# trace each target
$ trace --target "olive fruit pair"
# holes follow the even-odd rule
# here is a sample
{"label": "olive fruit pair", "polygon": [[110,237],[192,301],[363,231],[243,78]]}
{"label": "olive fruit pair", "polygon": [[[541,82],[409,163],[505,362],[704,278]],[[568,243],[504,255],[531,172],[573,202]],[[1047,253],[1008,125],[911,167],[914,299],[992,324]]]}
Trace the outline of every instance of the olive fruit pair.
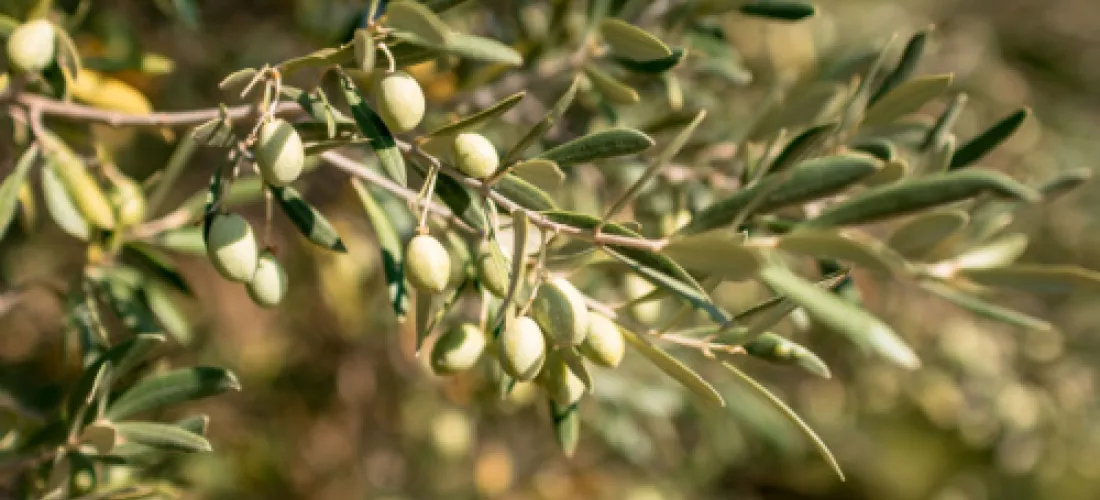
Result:
{"label": "olive fruit pair", "polygon": [[56,48],[56,28],[48,20],[38,19],[23,24],[14,29],[8,38],[7,51],[9,65],[18,72],[30,73],[39,72],[49,66],[54,60]]}
{"label": "olive fruit pair", "polygon": [[245,283],[249,295],[255,303],[264,307],[272,307],[280,303],[287,291],[288,282],[286,272],[270,251],[260,252],[252,229],[248,221],[238,214],[217,214],[211,220],[206,237],[206,247],[208,256],[215,268],[222,276],[231,281]]}

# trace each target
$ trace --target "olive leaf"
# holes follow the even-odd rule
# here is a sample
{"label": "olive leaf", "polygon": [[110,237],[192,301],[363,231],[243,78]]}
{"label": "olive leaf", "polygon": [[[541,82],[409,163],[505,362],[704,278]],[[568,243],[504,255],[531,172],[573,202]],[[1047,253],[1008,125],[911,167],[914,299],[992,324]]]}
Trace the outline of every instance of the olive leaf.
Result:
{"label": "olive leaf", "polygon": [[937,247],[957,234],[968,224],[970,218],[967,212],[960,210],[948,210],[931,212],[917,215],[896,229],[886,240],[887,244],[905,258],[916,260],[923,259],[933,252]]}
{"label": "olive leaf", "polygon": [[537,187],[512,174],[507,174],[494,184],[493,189],[525,209],[536,211],[558,210],[557,204],[551,196]]}
{"label": "olive leaf", "polygon": [[357,29],[353,35],[353,45],[356,65],[363,71],[369,73],[374,69],[376,57],[377,49],[371,33],[365,29]]}
{"label": "olive leaf", "polygon": [[725,279],[739,281],[755,276],[761,265],[761,260],[758,254],[744,245],[743,238],[729,231],[718,230],[705,233],[672,239],[662,250],[664,254],[689,270],[719,276]]}
{"label": "olive leaf", "polygon": [[1060,172],[1053,178],[1045,182],[1039,187],[1039,191],[1043,193],[1044,200],[1050,201],[1076,189],[1091,180],[1092,174],[1092,170],[1088,168],[1075,168]]}
{"label": "olive leaf", "polygon": [[138,413],[219,394],[231,390],[240,390],[240,384],[236,376],[227,369],[213,367],[191,367],[151,376],[141,380],[125,392],[108,406],[106,417],[116,421]]}
{"label": "olive leaf", "polygon": [[780,172],[810,156],[814,152],[821,148],[824,143],[838,131],[840,125],[834,122],[810,127],[790,141],[778,155],[769,167],[769,172]]}
{"label": "olive leaf", "polygon": [[388,215],[363,183],[358,179],[352,179],[351,184],[364,208],[368,219],[375,233],[381,253],[381,260],[386,281],[390,302],[399,323],[405,322],[408,307],[409,293],[403,270],[404,266],[404,249],[401,244],[400,237]]}
{"label": "olive leaf", "polygon": [[851,145],[852,149],[866,153],[879,159],[885,162],[889,162],[895,160],[898,156],[897,150],[893,143],[888,139],[879,137],[854,141]]}
{"label": "olive leaf", "polygon": [[939,116],[933,125],[928,131],[918,149],[920,152],[926,152],[944,143],[955,124],[968,99],[965,93],[960,92],[956,94],[952,101]]}
{"label": "olive leaf", "polygon": [[803,346],[773,333],[764,333],[743,345],[746,352],[753,357],[777,364],[792,364],[800,367],[812,374],[824,378],[831,378],[831,374],[826,364],[815,354]]}
{"label": "olive leaf", "polygon": [[325,217],[314,207],[304,200],[296,190],[288,186],[280,187],[272,186],[270,187],[279,206],[303,236],[307,237],[311,242],[320,247],[345,254],[347,249],[335,230]]}
{"label": "olive leaf", "polygon": [[959,307],[977,315],[1012,325],[1035,330],[1046,331],[1053,329],[1052,325],[1046,321],[1032,317],[1023,313],[987,302],[980,298],[955,289],[945,284],[926,280],[918,283],[923,289]]}
{"label": "olive leaf", "polygon": [[795,129],[800,126],[813,126],[834,118],[843,106],[848,91],[847,86],[833,82],[824,81],[815,83],[797,92],[793,92],[785,102],[768,108],[758,120],[748,135],[749,139],[758,140],[772,136],[781,128]]}
{"label": "olive leaf", "polygon": [[672,50],[659,39],[646,31],[619,19],[605,18],[600,22],[599,27],[601,33],[608,44],[613,55],[636,61],[649,61],[666,57],[672,54]]}
{"label": "olive leaf", "polygon": [[[525,212],[518,210],[512,213],[513,252],[511,260],[511,268],[507,288],[495,315],[496,320],[491,331],[502,325],[509,310],[515,300],[521,285],[525,280],[525,276],[527,249],[527,239],[530,223]],[[490,245],[497,246],[494,242],[489,242]],[[487,258],[493,258],[492,254]]]}
{"label": "olive leaf", "polygon": [[168,250],[181,253],[193,255],[206,255],[205,244],[203,240],[202,231],[202,227],[185,227],[178,229],[164,231],[157,234],[152,238],[151,243]]}
{"label": "olive leaf", "polygon": [[832,259],[851,262],[872,272],[887,275],[893,275],[907,271],[907,264],[904,259],[880,242],[860,233],[843,233],[835,231],[826,231],[810,229],[796,231],[780,236],[775,248],[792,253],[814,257],[820,259]]}
{"label": "olive leaf", "polygon": [[[804,161],[791,169],[788,177],[764,196],[756,211],[767,212],[786,206],[833,195],[877,172],[882,162],[872,157],[860,154],[846,154],[836,156],[822,157]],[[734,221],[767,186],[759,183],[738,191],[726,198],[718,201],[696,214],[688,225],[680,230],[680,234],[694,234],[726,226]]]}
{"label": "olive leaf", "polygon": [[587,135],[560,145],[542,153],[539,158],[550,160],[563,167],[573,164],[639,153],[653,146],[655,142],[649,136],[637,130],[628,128],[612,128]]}
{"label": "olive leaf", "polygon": [[[154,465],[165,458],[165,453],[172,450],[150,446],[131,441],[115,446],[110,452],[109,457],[121,460],[124,464],[139,465]],[[175,421],[171,425],[196,435],[206,437],[209,419],[208,415],[197,415]]]}
{"label": "olive leaf", "polygon": [[658,368],[681,384],[686,388],[707,402],[719,406],[725,406],[725,402],[719,392],[698,374],[664,350],[644,338],[625,328],[620,327],[621,332],[629,345]]}
{"label": "olive leaf", "polygon": [[941,95],[949,88],[953,81],[953,75],[949,74],[931,75],[906,81],[891,90],[878,100],[868,107],[863,120],[864,124],[877,124],[888,123],[916,111],[933,99]]}
{"label": "olive leaf", "polygon": [[457,33],[451,33],[448,38],[444,47],[446,51],[457,56],[468,59],[511,66],[522,66],[524,61],[523,55],[515,49],[494,39],[467,34]]}
{"label": "olive leaf", "polygon": [[1042,195],[1034,189],[1020,183],[1001,173],[974,169],[935,175],[870,189],[827,208],[815,218],[808,221],[808,225],[816,227],[839,226],[873,222],[973,198],[979,195],[988,193],[1001,198],[1032,203],[1038,202]]}
{"label": "olive leaf", "polygon": [[572,457],[579,441],[580,433],[579,403],[575,403],[567,407],[564,407],[549,399],[550,414],[553,425],[556,440],[563,452],[568,457]]}
{"label": "olive leaf", "polygon": [[538,187],[546,189],[559,187],[565,179],[565,175],[558,166],[557,164],[549,160],[541,159],[531,159],[518,162],[509,167],[510,172],[514,175]]}
{"label": "olive leaf", "polygon": [[390,28],[409,32],[430,45],[445,45],[451,32],[446,25],[432,10],[417,2],[407,0],[405,1],[396,1],[389,4],[386,9],[386,23]]}
{"label": "olive leaf", "polygon": [[[473,228],[485,232],[489,226],[487,217],[481,201],[482,197],[457,181],[446,175],[437,175],[435,186],[435,193],[454,214]],[[409,163],[423,176],[427,174],[427,169],[414,160]]]}
{"label": "olive leaf", "polygon": [[125,243],[122,249],[121,256],[122,262],[148,275],[163,281],[185,294],[191,295],[192,291],[182,274],[177,270],[168,257],[153,249],[150,245],[134,241]]}
{"label": "olive leaf", "polygon": [[1029,240],[1025,234],[1019,233],[1013,233],[1004,235],[963,252],[947,261],[954,267],[962,269],[986,269],[1006,266],[1016,261],[1026,251]]}
{"label": "olive leaf", "polygon": [[255,78],[259,71],[254,68],[244,68],[232,72],[225,77],[219,82],[218,87],[223,90],[234,91],[243,90],[245,86]]}
{"label": "olive leaf", "polygon": [[143,289],[145,301],[157,322],[181,344],[188,344],[192,337],[190,322],[187,316],[178,306],[175,299],[171,296],[166,286],[161,284],[160,280],[149,280],[144,285]]}
{"label": "olive leaf", "polygon": [[326,48],[318,50],[308,54],[287,60],[277,65],[276,68],[282,73],[284,77],[301,69],[309,68],[324,67],[343,63],[351,61],[355,55],[353,44],[349,44],[336,48]]}
{"label": "olive leaf", "polygon": [[920,362],[915,353],[894,332],[891,328],[870,314],[835,295],[823,290],[781,266],[773,265],[761,269],[760,276],[762,281],[800,306],[813,318],[828,328],[844,335],[857,344],[868,346],[878,354],[904,368],[914,369],[920,366]]}
{"label": "olive leaf", "polygon": [[630,71],[638,73],[654,74],[663,73],[673,68],[683,59],[686,54],[684,50],[678,47],[671,49],[671,55],[656,59],[645,61],[640,61],[616,56],[611,58],[621,66]]}
{"label": "olive leaf", "polygon": [[15,167],[0,185],[0,239],[5,235],[15,215],[19,198],[19,193],[30,171],[31,167],[35,164],[38,157],[38,144],[32,144],[23,153],[17,161]]}
{"label": "olive leaf", "polygon": [[453,123],[434,130],[428,133],[427,136],[432,137],[451,135],[467,131],[476,130],[510,110],[518,104],[526,94],[525,90],[511,95],[505,98],[493,105],[472,115],[463,118]]}
{"label": "olive leaf", "polygon": [[67,409],[70,417],[81,404],[87,404],[91,402],[97,393],[104,376],[103,368],[110,366],[112,377],[117,379],[127,374],[134,368],[148,359],[150,353],[156,348],[164,344],[166,340],[165,335],[155,334],[137,334],[130,338],[120,342],[98,356],[82,372],[70,394]]}
{"label": "olive leaf", "polygon": [[887,75],[869,99],[869,104],[873,105],[892,90],[907,80],[914,72],[918,63],[924,52],[930,29],[926,29],[917,32],[910,38],[905,47],[898,63],[892,72]]}
{"label": "olive leaf", "polygon": [[837,476],[842,480],[846,477],[832,453],[817,434],[788,406],[784,402],[755,380],[730,363],[722,361],[722,365],[733,373],[743,382],[763,397],[777,409],[809,439],[815,448]]}
{"label": "olive leaf", "polygon": [[542,138],[561,118],[574,99],[580,82],[580,78],[574,78],[570,86],[565,92],[546,113],[542,119],[533,126],[503,157],[503,163],[508,163],[516,159],[523,154],[530,145]]}
{"label": "olive leaf", "polygon": [[105,294],[108,304],[125,326],[132,331],[139,334],[158,334],[163,333],[163,329],[158,323],[153,313],[145,300],[142,290],[144,279],[140,272],[133,268],[125,267],[116,267],[104,271],[100,277],[92,279]]}
{"label": "olive leaf", "polygon": [[592,85],[605,99],[616,104],[629,105],[638,103],[640,99],[637,91],[614,77],[590,61],[584,65],[584,71]]}
{"label": "olive leaf", "polygon": [[1039,293],[1061,294],[1066,293],[1093,293],[1100,292],[1100,272],[1085,269],[1073,266],[1061,265],[1023,264],[992,268],[966,269],[958,271],[958,275],[980,285],[992,287],[1014,289]]}
{"label": "olive leaf", "polygon": [[115,427],[119,435],[123,438],[124,442],[130,442],[155,448],[184,452],[207,452],[212,450],[210,443],[202,436],[184,429],[175,425],[155,422],[115,422]]}
{"label": "olive leaf", "polygon": [[56,173],[53,162],[48,162],[41,172],[41,181],[44,199],[47,211],[56,224],[66,233],[81,240],[88,240],[92,229],[78,209],[75,203]]}
{"label": "olive leaf", "polygon": [[1022,108],[1005,117],[976,137],[959,147],[952,157],[948,169],[953,170],[965,167],[979,160],[1011,136],[1030,115],[1031,111],[1027,108]]}
{"label": "olive leaf", "polygon": [[798,21],[813,16],[817,11],[812,3],[799,0],[754,0],[743,4],[739,8],[740,12],[747,15],[775,20],[792,21]]}
{"label": "olive leaf", "polygon": [[407,186],[407,174],[403,156],[399,150],[395,139],[378,114],[370,108],[357,87],[346,74],[341,74],[340,82],[347,102],[351,109],[352,115],[362,133],[372,141],[371,146],[374,150],[383,169],[390,178],[402,186]]}

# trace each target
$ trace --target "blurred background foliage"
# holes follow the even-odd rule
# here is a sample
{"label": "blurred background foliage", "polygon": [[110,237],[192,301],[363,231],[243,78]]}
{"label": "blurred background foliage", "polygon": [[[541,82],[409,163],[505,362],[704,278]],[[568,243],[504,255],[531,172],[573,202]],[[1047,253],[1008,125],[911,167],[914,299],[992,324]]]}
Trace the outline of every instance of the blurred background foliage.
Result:
{"label": "blurred background foliage", "polygon": [[[1097,399],[1095,296],[1004,296],[1006,303],[1055,323],[1054,331],[1028,331],[976,318],[911,286],[855,276],[865,303],[896,327],[920,351],[924,369],[906,373],[788,321],[779,329],[819,353],[834,370],[829,380],[748,360],[741,365],[790,402],[835,451],[849,481],[839,483],[798,432],[768,405],[721,372],[708,375],[730,403],[725,410],[701,406],[673,382],[631,353],[620,370],[599,372],[596,397],[582,403],[583,437],[576,458],[565,460],[552,437],[545,403],[523,384],[503,403],[487,371],[437,378],[413,353],[411,324],[397,325],[390,314],[372,233],[338,174],[322,172],[304,178],[300,189],[336,223],[350,253],[333,255],[303,244],[284,219],[276,221],[277,241],[292,284],[288,300],[276,310],[261,310],[199,257],[179,262],[197,297],[189,306],[190,340],[170,344],[168,360],[227,366],[240,375],[243,391],[191,405],[211,415],[210,439],[216,452],[184,456],[164,469],[186,487],[185,498],[474,498],[785,499],[834,498],[967,500],[1093,498],[1100,489],[1100,406]],[[983,164],[1026,181],[1040,181],[1065,168],[1092,167],[1097,153],[1100,71],[1100,4],[1089,0],[824,0],[815,18],[795,24],[768,23],[738,15],[717,16],[743,66],[728,69],[724,80],[686,72],[677,75],[690,98],[710,111],[709,121],[747,121],[774,84],[814,72],[831,60],[879,47],[895,31],[903,40],[916,30],[935,25],[920,72],[956,74],[955,87],[971,96],[955,134],[968,138],[1018,106],[1032,106],[1035,117]],[[341,42],[364,2],[336,0],[190,1],[96,1],[86,24],[74,36],[90,67],[109,73],[146,93],[157,110],[186,110],[235,99],[216,90],[221,77],[236,69],[274,62]],[[0,351],[1,419],[47,406],[75,374],[60,355],[61,307],[48,291],[0,295]],[[1074,194],[1023,212],[1013,227],[1030,235],[1027,262],[1064,262],[1100,269],[1100,233],[1094,200],[1100,188],[1091,184]],[[547,19],[547,1],[473,0],[444,16],[453,26],[537,51],[530,40],[558,22],[574,30],[583,8],[560,20]],[[7,237],[0,247],[0,279],[8,289],[36,280],[64,277],[81,264],[80,247],[44,220],[37,231]],[[436,124],[501,98],[467,89],[492,76],[479,67],[426,63],[411,70],[426,88]],[[163,165],[172,148],[161,134],[101,130],[96,133],[130,147],[117,163],[140,179]],[[572,207],[584,207],[598,173],[581,170],[560,192]],[[203,188],[216,155],[204,153],[174,195],[181,199]],[[721,287],[716,300],[743,308],[760,296],[757,285]],[[543,108],[520,105],[486,135],[508,138],[508,123],[532,123]],[[562,89],[536,78],[523,87],[539,100],[553,99]],[[588,102],[557,133],[566,134],[598,111]],[[640,320],[672,312],[673,303],[632,311]],[[667,113],[661,87],[644,89],[642,109],[654,98]],[[940,99],[922,113],[934,118],[949,99]],[[262,219],[262,206],[243,208],[245,215]],[[15,158],[8,150],[0,155],[7,170]],[[622,279],[593,272],[592,280]]]}

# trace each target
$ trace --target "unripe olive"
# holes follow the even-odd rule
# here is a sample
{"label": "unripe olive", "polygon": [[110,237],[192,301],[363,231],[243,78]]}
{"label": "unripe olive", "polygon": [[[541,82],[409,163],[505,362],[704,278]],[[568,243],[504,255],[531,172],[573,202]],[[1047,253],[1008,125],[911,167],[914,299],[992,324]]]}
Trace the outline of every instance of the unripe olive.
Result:
{"label": "unripe olive", "polygon": [[40,19],[25,23],[14,29],[8,39],[7,50],[9,65],[18,72],[38,72],[50,65],[54,58],[56,47],[56,36],[55,27],[48,20]]}
{"label": "unripe olive", "polygon": [[210,260],[219,273],[228,280],[245,283],[252,281],[258,265],[258,248],[252,229],[247,220],[237,214],[217,214],[210,223],[206,238],[207,253]]}
{"label": "unripe olive", "polygon": [[111,180],[113,185],[108,195],[115,209],[117,222],[122,226],[128,227],[136,225],[144,221],[146,209],[146,202],[144,192],[140,184],[122,174],[112,176]]}
{"label": "unripe olive", "polygon": [[610,319],[598,313],[590,312],[588,318],[588,329],[586,337],[580,347],[581,352],[590,360],[605,367],[613,368],[619,365],[625,353],[625,340],[617,325]]}
{"label": "unripe olive", "polygon": [[487,340],[485,335],[480,328],[472,324],[465,323],[453,327],[441,335],[433,347],[431,355],[431,365],[435,373],[442,375],[455,373],[467,370],[474,366],[486,348]]}
{"label": "unripe olive", "polygon": [[554,278],[540,285],[536,296],[531,307],[531,314],[551,342],[562,343],[574,345],[580,344],[587,336],[588,328],[588,311],[582,295],[573,285],[563,278]]}
{"label": "unripe olive", "polygon": [[259,257],[255,273],[251,281],[247,284],[246,288],[249,296],[256,304],[266,308],[273,307],[281,302],[286,294],[288,286],[288,279],[285,270],[270,251],[264,251]]}
{"label": "unripe olive", "polygon": [[408,132],[416,127],[423,118],[425,111],[425,97],[419,83],[412,77],[404,72],[396,71],[382,76],[374,86],[374,93],[379,115],[391,132],[398,133]]}
{"label": "unripe olive", "polygon": [[499,338],[500,363],[505,372],[516,379],[525,381],[535,379],[543,365],[546,355],[546,343],[542,331],[534,320],[525,316],[518,318],[502,331]]}
{"label": "unripe olive", "polygon": [[505,297],[510,281],[510,268],[509,259],[505,256],[496,242],[491,240],[485,240],[480,244],[475,264],[478,279],[481,285],[496,296]]}
{"label": "unripe olive", "polygon": [[257,143],[255,147],[255,156],[265,183],[275,186],[284,186],[290,184],[300,176],[305,160],[304,148],[300,136],[292,125],[281,119],[274,119],[264,123],[261,127]]}
{"label": "unripe olive", "polygon": [[442,292],[446,287],[450,277],[450,257],[446,250],[440,242],[432,236],[424,234],[413,237],[407,245],[405,257],[405,274],[412,285],[418,289],[429,292],[436,293]]}
{"label": "unripe olive", "polygon": [[497,151],[491,142],[480,134],[469,132],[459,134],[454,138],[453,147],[453,160],[460,171],[471,177],[482,179],[488,177],[496,171],[499,165],[499,157]]}
{"label": "unripe olive", "polygon": [[550,398],[560,406],[569,406],[580,400],[587,388],[582,378],[574,372],[561,353],[556,352],[549,355],[537,382],[546,390]]}

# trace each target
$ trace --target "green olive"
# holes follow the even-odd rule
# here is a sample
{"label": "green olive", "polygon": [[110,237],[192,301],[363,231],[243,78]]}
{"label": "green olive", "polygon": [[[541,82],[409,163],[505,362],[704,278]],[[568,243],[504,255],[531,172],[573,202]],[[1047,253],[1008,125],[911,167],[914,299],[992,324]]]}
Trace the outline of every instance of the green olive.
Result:
{"label": "green olive", "polygon": [[487,342],[485,334],[475,325],[468,323],[464,323],[453,327],[440,336],[433,347],[431,355],[431,365],[435,373],[442,375],[455,373],[467,370],[474,366],[486,348]]}
{"label": "green olive", "polygon": [[415,129],[424,117],[426,104],[424,94],[418,82],[411,76],[404,72],[397,71],[383,75],[375,84],[374,89],[375,102],[378,108],[378,113],[389,130],[394,133],[403,133]]}
{"label": "green olive", "polygon": [[253,278],[246,286],[249,296],[256,304],[266,308],[274,307],[282,301],[286,294],[288,287],[288,278],[284,269],[272,253],[265,250],[259,257],[257,267]]}
{"label": "green olive", "polygon": [[588,329],[586,337],[580,347],[581,352],[589,359],[596,363],[609,368],[617,367],[623,359],[625,352],[625,340],[617,325],[610,319],[598,313],[590,312],[588,318]]}
{"label": "green olive", "polygon": [[54,25],[47,20],[39,19],[20,25],[11,32],[7,44],[7,50],[9,65],[18,72],[40,72],[52,63],[55,55],[56,45],[56,33]]}
{"label": "green olive", "polygon": [[405,257],[405,267],[406,275],[411,284],[418,289],[429,292],[438,293],[445,289],[450,278],[450,270],[451,262],[450,257],[443,245],[434,237],[425,234],[414,236],[407,245]]}
{"label": "green olive", "polygon": [[459,170],[469,176],[479,179],[483,179],[494,173],[499,166],[499,157],[497,151],[491,142],[480,134],[467,132],[459,134],[454,138],[453,147],[453,160]]}
{"label": "green olive", "polygon": [[566,361],[562,353],[554,352],[549,355],[540,375],[538,381],[555,403],[562,406],[569,406],[580,400],[587,388],[583,380]]}
{"label": "green olive", "polygon": [[588,330],[588,311],[582,295],[573,285],[563,278],[554,278],[540,285],[531,308],[531,314],[551,342],[573,345],[580,344],[586,337]]}
{"label": "green olive", "polygon": [[304,146],[299,135],[292,125],[281,119],[274,119],[263,124],[260,129],[258,141],[255,148],[255,157],[265,182],[274,186],[285,186],[291,183],[300,176],[305,162]]}
{"label": "green olive", "polygon": [[542,368],[546,355],[546,343],[542,331],[534,320],[525,316],[518,318],[502,331],[499,340],[500,362],[506,373],[519,380],[525,381],[534,379]]}
{"label": "green olive", "polygon": [[244,283],[250,282],[255,275],[258,264],[258,248],[252,229],[247,220],[237,214],[220,214],[215,215],[209,226],[206,236],[207,253],[210,260],[219,273],[228,280]]}

